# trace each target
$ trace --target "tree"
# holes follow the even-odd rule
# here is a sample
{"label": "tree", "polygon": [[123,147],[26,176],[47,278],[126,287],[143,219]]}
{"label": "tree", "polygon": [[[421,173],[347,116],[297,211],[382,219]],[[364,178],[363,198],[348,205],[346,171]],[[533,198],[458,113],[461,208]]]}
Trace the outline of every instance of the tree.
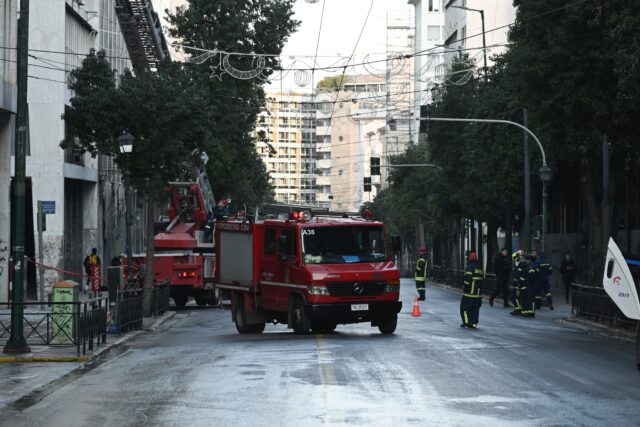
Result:
{"label": "tree", "polygon": [[317,90],[328,90],[335,91],[342,90],[345,84],[348,80],[350,76],[340,75],[334,76],[328,76],[319,81],[317,85]]}
{"label": "tree", "polygon": [[[179,7],[175,14],[169,14],[168,19],[172,26],[168,31],[185,46],[214,51],[240,53],[227,56],[221,53],[202,64],[191,64],[188,70],[194,80],[198,82],[209,102],[214,119],[210,130],[216,145],[210,151],[208,171],[216,197],[230,197],[241,206],[245,204],[249,207],[260,203],[271,194],[266,168],[255,150],[255,140],[266,140],[266,135],[253,136],[257,115],[265,106],[264,80],[280,67],[278,56],[290,34],[298,27],[299,22],[293,19],[293,0],[190,0],[188,7]],[[261,78],[241,79],[224,74],[219,78],[211,77],[212,67],[218,67],[225,57],[235,68],[245,70],[255,69],[257,61],[264,61]],[[184,52],[189,55],[199,53],[185,47]]]}
{"label": "tree", "polygon": [[[130,172],[130,182],[146,199],[148,206],[146,237],[147,242],[154,242],[154,211],[158,196],[169,181],[180,176],[181,168],[193,150],[205,146],[216,146],[211,142],[210,127],[213,121],[207,100],[187,73],[179,65],[168,63],[162,64],[156,73],[140,70],[135,75],[127,71],[117,80],[105,58],[104,50],[96,53],[93,49],[82,62],[82,67],[71,72],[70,87],[74,94],[70,101],[71,106],[65,113],[63,117],[75,137],[78,148],[94,155],[101,154],[113,156],[120,167]],[[143,306],[145,317],[151,314],[151,291],[153,284],[153,267],[154,245],[149,243],[147,247],[147,256]],[[120,154],[118,147],[118,138],[124,130],[134,135],[133,152],[128,156]],[[65,147],[70,141],[63,141],[61,145]]]}
{"label": "tree", "polygon": [[[613,182],[623,182],[628,166],[624,160],[639,155],[636,140],[639,126],[636,116],[638,105],[638,88],[637,66],[640,56],[638,45],[628,41],[636,37],[639,12],[638,2],[591,0],[568,6],[561,0],[542,2],[532,0],[516,0],[517,14],[516,22],[509,34],[511,46],[504,56],[506,78],[510,81],[513,93],[521,105],[529,109],[531,126],[546,144],[551,164],[577,171],[576,185],[584,197],[591,225],[594,262],[599,269],[605,249],[602,208],[603,197],[601,180],[597,178],[602,172],[602,155],[603,137],[608,137],[611,154]],[[544,19],[534,18],[544,13]]]}

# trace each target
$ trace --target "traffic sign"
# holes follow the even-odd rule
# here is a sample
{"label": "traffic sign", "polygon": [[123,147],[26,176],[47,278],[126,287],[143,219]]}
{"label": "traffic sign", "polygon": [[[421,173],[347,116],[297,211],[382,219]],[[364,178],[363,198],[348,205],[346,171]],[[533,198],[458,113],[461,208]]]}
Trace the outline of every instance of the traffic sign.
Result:
{"label": "traffic sign", "polygon": [[41,207],[41,212],[44,214],[55,214],[55,201],[40,201]]}

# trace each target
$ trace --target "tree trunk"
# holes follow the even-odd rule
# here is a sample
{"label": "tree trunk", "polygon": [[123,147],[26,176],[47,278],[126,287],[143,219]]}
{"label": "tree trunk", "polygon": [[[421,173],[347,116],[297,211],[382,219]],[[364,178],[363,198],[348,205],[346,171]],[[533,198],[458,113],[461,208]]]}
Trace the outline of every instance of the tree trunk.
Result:
{"label": "tree trunk", "polygon": [[149,180],[147,190],[147,208],[146,241],[147,245],[146,252],[146,258],[145,277],[143,295],[143,314],[146,318],[152,315],[152,302],[153,282],[155,275],[153,269],[153,262],[155,253],[154,240],[155,232],[154,228],[155,220],[155,212],[156,198],[155,181],[152,176]]}
{"label": "tree trunk", "polygon": [[491,219],[487,224],[487,251],[486,258],[487,272],[493,272],[493,258],[497,252],[497,224],[496,220]]}
{"label": "tree trunk", "polygon": [[591,222],[591,244],[593,248],[592,260],[588,260],[589,266],[582,266],[587,270],[592,270],[587,273],[592,273],[591,278],[595,277],[599,277],[599,272],[601,272],[604,264],[604,260],[603,233],[602,210],[600,205],[596,199],[594,184],[591,174],[592,172],[590,163],[588,159],[583,158],[581,162],[580,173],[580,185],[585,199]]}

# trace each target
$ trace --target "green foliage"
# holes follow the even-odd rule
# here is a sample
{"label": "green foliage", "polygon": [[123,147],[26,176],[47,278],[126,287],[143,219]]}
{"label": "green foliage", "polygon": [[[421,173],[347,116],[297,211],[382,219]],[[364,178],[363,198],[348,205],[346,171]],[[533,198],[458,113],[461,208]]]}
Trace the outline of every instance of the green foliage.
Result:
{"label": "green foliage", "polygon": [[334,76],[328,76],[319,81],[317,85],[317,90],[328,90],[335,91],[340,90],[344,88],[344,84],[348,81],[348,76],[340,75]]}
{"label": "green foliage", "polygon": [[[265,166],[255,150],[255,141],[252,136],[258,114],[265,106],[265,96],[262,79],[240,80],[224,74],[220,79],[211,76],[211,66],[219,65],[219,55],[202,64],[189,66],[188,71],[208,100],[213,118],[210,124],[210,131],[215,145],[207,149],[211,159],[207,167],[214,192],[217,198],[229,196],[240,205],[254,206],[269,198],[272,193]],[[275,55],[263,57],[267,65],[261,74],[267,77],[280,68],[278,56],[289,36],[298,27],[299,22],[292,19],[294,0],[191,0],[188,7],[179,8],[174,15],[169,15],[169,21],[173,26],[169,31],[185,45],[204,49],[251,54],[255,53]],[[255,69],[255,57],[233,55],[230,60],[236,69]],[[185,54],[195,54],[192,50],[185,49]]]}
{"label": "green foliage", "polygon": [[[100,153],[115,156],[117,162],[131,171],[132,182],[142,193],[150,191],[149,185],[161,186],[178,176],[183,162],[194,148],[200,148],[210,141],[210,125],[213,119],[206,99],[183,69],[173,64],[163,64],[156,74],[140,70],[136,75],[126,72],[117,83],[103,52],[92,51],[84,60],[81,68],[72,71],[70,88],[75,92],[70,101],[71,106],[63,116],[80,149],[88,151],[93,155]],[[121,155],[118,148],[118,137],[126,130],[134,136],[133,151],[130,157]],[[61,145],[65,146],[71,141],[64,141]]]}
{"label": "green foliage", "polygon": [[[397,231],[404,236],[411,235],[417,222],[423,223],[427,232],[435,237],[446,237],[449,232],[446,225],[456,218],[465,217],[505,224],[504,212],[509,196],[517,206],[521,201],[523,176],[522,157],[522,133],[505,126],[441,122],[424,122],[421,130],[426,133],[426,139],[392,160],[396,164],[431,163],[438,167],[396,168],[391,171],[389,189],[381,194],[374,204]],[[465,85],[449,85],[441,101],[423,108],[423,115],[435,117],[465,117],[514,119],[514,113],[521,113],[511,97],[505,95],[505,84],[497,64],[489,70],[489,81],[479,78],[473,69],[473,75]],[[452,72],[461,72],[469,69],[466,57],[452,63]]]}

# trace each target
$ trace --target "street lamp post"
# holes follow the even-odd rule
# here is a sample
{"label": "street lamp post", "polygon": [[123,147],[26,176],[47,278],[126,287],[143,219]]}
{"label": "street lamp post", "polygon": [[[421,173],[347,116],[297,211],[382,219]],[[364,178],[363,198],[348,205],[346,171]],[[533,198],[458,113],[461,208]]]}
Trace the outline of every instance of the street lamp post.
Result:
{"label": "street lamp post", "polygon": [[130,160],[130,156],[133,149],[133,143],[135,139],[129,132],[123,132],[121,136],[118,139],[118,146],[120,153],[125,160],[126,165],[123,169],[124,177],[125,205],[126,248],[127,264],[127,283],[130,284],[133,280],[131,232],[132,223],[131,212],[130,193],[129,189],[130,183],[130,168],[129,164]]}
{"label": "street lamp post", "polygon": [[480,13],[481,18],[482,32],[483,51],[484,55],[484,76],[486,79],[488,70],[487,61],[486,40],[485,23],[484,14],[484,10],[468,8],[463,6],[452,6],[450,7]]}
{"label": "street lamp post", "polygon": [[431,121],[453,122],[474,123],[482,123],[505,124],[515,126],[523,130],[534,139],[537,144],[541,154],[542,160],[542,165],[538,172],[543,185],[543,216],[542,220],[543,224],[542,237],[542,249],[544,252],[544,242],[546,230],[547,202],[548,195],[547,192],[547,184],[551,181],[553,174],[552,170],[548,167],[547,163],[546,154],[540,141],[534,133],[525,126],[516,122],[506,120],[494,119],[457,118],[423,117],[418,120]]}
{"label": "street lamp post", "polygon": [[18,21],[17,71],[17,110],[15,128],[15,153],[14,194],[15,198],[13,236],[14,276],[12,294],[10,336],[4,348],[4,353],[27,353],[31,350],[26,341],[23,328],[24,324],[24,283],[26,272],[25,258],[24,254],[25,250],[26,184],[26,156],[28,121],[27,113],[28,109],[27,96],[28,74],[29,7],[29,0],[21,0],[20,5],[20,17]]}
{"label": "street lamp post", "polygon": [[545,164],[543,164],[538,171],[539,177],[542,183],[543,192],[542,197],[542,227],[541,246],[542,252],[546,252],[545,249],[545,241],[547,230],[547,206],[548,196],[547,187],[552,179],[553,173],[551,169]]}

